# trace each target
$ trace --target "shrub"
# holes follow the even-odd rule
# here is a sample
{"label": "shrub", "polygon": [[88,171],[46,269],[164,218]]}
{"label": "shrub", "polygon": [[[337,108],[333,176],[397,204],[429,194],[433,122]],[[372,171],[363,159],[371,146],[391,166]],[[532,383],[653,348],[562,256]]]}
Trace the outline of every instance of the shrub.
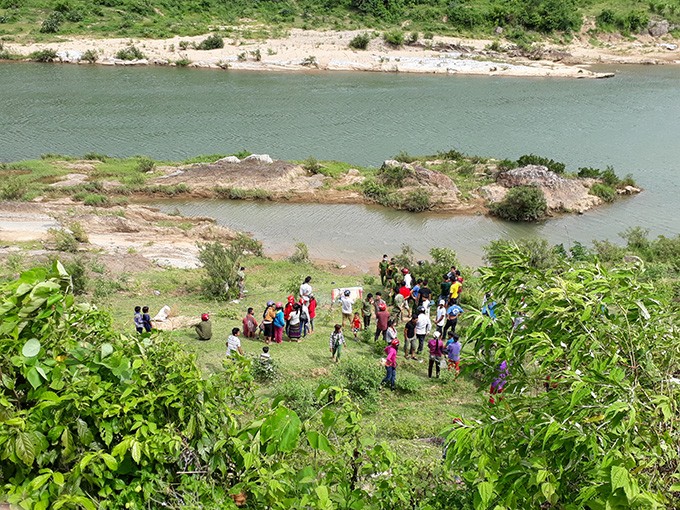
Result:
{"label": "shrub", "polygon": [[238,278],[237,272],[239,268],[242,255],[237,248],[232,246],[226,247],[217,241],[210,243],[198,243],[199,253],[199,260],[203,265],[204,270],[206,274],[202,282],[203,291],[207,296],[225,300],[238,294],[237,283]]}
{"label": "shrub", "polygon": [[539,165],[547,167],[551,171],[557,174],[563,174],[565,170],[565,164],[563,163],[557,162],[551,159],[539,156],[532,154],[521,156],[517,161],[517,165],[521,167],[529,165]]}
{"label": "shrub", "polygon": [[590,167],[583,167],[578,169],[578,177],[585,178],[595,178],[600,177],[601,173],[602,172],[598,169]]}
{"label": "shrub", "polygon": [[310,262],[309,254],[309,250],[306,244],[302,242],[295,243],[295,250],[293,254],[287,259],[292,263],[303,264]]}
{"label": "shrub", "polygon": [[245,255],[250,255],[260,257],[264,255],[262,242],[242,232],[238,232],[234,240],[231,241],[231,247],[238,253]]}
{"label": "shrub", "polygon": [[81,243],[88,243],[89,239],[87,233],[84,229],[81,223],[76,221],[71,222],[67,225],[69,229],[76,240]]}
{"label": "shrub", "polygon": [[77,252],[78,246],[78,242],[72,233],[60,228],[52,228],[48,230],[49,237],[56,250],[73,253]]}
{"label": "shrub", "polygon": [[[208,50],[219,49],[224,47],[224,42],[222,37],[216,34],[212,34],[195,46],[197,50]],[[181,49],[181,42],[180,47]]]}
{"label": "shrub", "polygon": [[304,169],[312,174],[317,174],[321,170],[321,166],[316,158],[309,156],[303,163],[302,167]]}
{"label": "shrub", "polygon": [[266,362],[259,359],[259,355],[251,360],[251,366],[250,370],[251,374],[255,380],[262,383],[275,381],[280,376],[278,365],[273,358]]}
{"label": "shrub", "polygon": [[29,59],[34,60],[32,61],[47,63],[52,62],[58,58],[57,51],[50,49],[43,49],[45,50],[40,50],[33,52],[29,55]]}
{"label": "shrub", "polygon": [[379,181],[386,186],[399,188],[403,186],[405,179],[413,174],[412,170],[404,165],[390,166],[392,165],[388,165],[381,167],[377,174]]}
{"label": "shrub", "polygon": [[354,37],[349,43],[349,47],[353,49],[365,50],[370,42],[371,36],[367,33],[363,33]]}
{"label": "shrub", "polygon": [[466,156],[464,154],[454,149],[451,149],[447,151],[441,151],[436,154],[439,159],[450,160],[457,160],[462,159]]}
{"label": "shrub", "polygon": [[63,21],[64,17],[60,12],[56,11],[50,14],[42,23],[40,29],[40,33],[56,33],[58,32]]}
{"label": "shrub", "polygon": [[191,60],[185,57],[186,58],[179,59],[174,62],[177,67],[187,67],[190,63],[191,65]]}
{"label": "shrub", "polygon": [[139,157],[137,165],[137,171],[141,173],[146,173],[151,172],[155,169],[156,165],[155,161],[147,157]]}
{"label": "shrub", "polygon": [[432,205],[429,194],[424,189],[416,189],[407,193],[406,197],[403,197],[400,206],[400,208],[413,212],[422,212],[431,209]]}
{"label": "shrub", "polygon": [[376,201],[380,202],[386,198],[390,193],[386,186],[378,182],[372,178],[368,178],[363,181],[362,186],[362,192],[366,197]]}
{"label": "shrub", "polygon": [[631,174],[627,174],[624,178],[619,181],[618,186],[620,188],[628,186],[631,186],[636,187],[637,185],[636,181],[634,179]]}
{"label": "shrub", "polygon": [[128,46],[128,47],[120,49],[115,55],[116,59],[129,61],[132,60],[138,60],[145,59],[146,55],[139,49],[133,45]]}
{"label": "shrub", "polygon": [[188,41],[180,41],[178,45],[180,50],[184,51],[187,50],[190,44]]}
{"label": "shrub", "polygon": [[503,219],[511,221],[534,221],[543,217],[547,211],[547,203],[543,192],[540,188],[533,186],[518,186],[509,190],[503,200],[490,206],[491,213]]}
{"label": "shrub", "polygon": [[305,382],[298,380],[287,380],[279,385],[273,404],[274,406],[281,402],[297,413],[302,420],[309,418],[317,411],[318,403],[315,394],[315,389],[309,382]]}
{"label": "shrub", "polygon": [[344,377],[346,381],[345,385],[348,391],[354,396],[361,399],[367,403],[374,403],[377,399],[379,386],[383,376],[382,371],[376,360],[359,356],[357,357],[347,357],[339,366],[340,372]]}
{"label": "shrub", "polygon": [[67,21],[76,23],[82,21],[84,18],[83,12],[77,9],[73,9],[69,11],[64,15],[64,16]]}
{"label": "shrub", "polygon": [[408,45],[413,45],[417,43],[419,37],[419,33],[417,31],[413,31],[415,32],[410,33],[406,41]]}
{"label": "shrub", "polygon": [[3,183],[0,187],[0,199],[5,200],[21,200],[24,198],[25,192],[24,193],[25,185],[21,181],[15,178],[14,179],[10,178]]}
{"label": "shrub", "polygon": [[94,152],[89,152],[83,155],[83,159],[90,160],[94,160],[103,162],[108,161],[109,157],[103,154],[98,153]]}
{"label": "shrub", "polygon": [[600,177],[603,183],[606,185],[614,188],[618,186],[620,182],[620,180],[611,166],[607,166],[607,168],[602,172]]}
{"label": "shrub", "polygon": [[398,372],[396,380],[396,388],[400,391],[406,393],[417,393],[421,388],[421,383],[420,379],[416,376],[402,370]]}
{"label": "shrub", "polygon": [[404,163],[411,163],[418,160],[418,158],[410,155],[408,152],[404,151],[400,151],[394,158],[394,160]]}
{"label": "shrub", "polygon": [[88,49],[83,54],[81,58],[82,61],[85,61],[90,63],[93,64],[97,62],[99,56],[97,51],[96,50]]}
{"label": "shrub", "polygon": [[85,293],[89,282],[89,278],[85,269],[86,265],[86,259],[81,256],[77,256],[70,261],[63,263],[64,267],[71,277],[72,287],[72,291],[74,295],[81,295]]}
{"label": "shrub", "polygon": [[597,196],[606,202],[613,202],[616,197],[616,190],[608,185],[600,183],[596,183],[592,185],[589,191],[590,194]]}
{"label": "shrub", "polygon": [[109,198],[104,195],[92,193],[93,194],[88,194],[83,198],[83,202],[85,206],[104,207],[110,205]]}
{"label": "shrub", "polygon": [[317,67],[318,69],[318,63],[316,57],[312,55],[310,55],[301,61],[300,65],[307,67]]}
{"label": "shrub", "polygon": [[404,43],[404,33],[400,30],[397,29],[388,31],[383,34],[383,39],[385,43],[391,46],[396,47],[402,46]]}

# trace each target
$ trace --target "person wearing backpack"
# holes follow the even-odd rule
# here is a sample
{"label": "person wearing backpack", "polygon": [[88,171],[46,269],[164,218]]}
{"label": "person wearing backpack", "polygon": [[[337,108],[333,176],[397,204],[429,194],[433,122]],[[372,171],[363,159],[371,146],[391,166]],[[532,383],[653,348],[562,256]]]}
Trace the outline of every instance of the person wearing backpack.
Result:
{"label": "person wearing backpack", "polygon": [[338,362],[340,358],[342,346],[345,342],[343,333],[342,332],[342,326],[339,324],[335,324],[333,333],[331,333],[329,343],[332,361]]}

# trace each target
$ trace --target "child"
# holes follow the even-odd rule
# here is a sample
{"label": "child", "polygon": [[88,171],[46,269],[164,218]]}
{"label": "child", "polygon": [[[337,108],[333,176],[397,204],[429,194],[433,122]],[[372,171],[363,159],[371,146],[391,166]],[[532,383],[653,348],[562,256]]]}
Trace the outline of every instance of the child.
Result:
{"label": "child", "polygon": [[243,356],[244,352],[241,346],[240,337],[240,329],[236,327],[232,329],[232,334],[228,338],[226,345],[227,349],[226,352],[226,356],[229,357],[235,352]]}
{"label": "child", "polygon": [[194,326],[199,340],[204,341],[210,340],[212,335],[212,329],[211,324],[208,313],[201,314],[201,322]]}
{"label": "child", "polygon": [[359,313],[355,311],[354,316],[352,322],[352,331],[354,335],[354,339],[358,341],[358,334],[361,329],[361,321],[359,317]]}
{"label": "child", "polygon": [[459,342],[459,336],[453,333],[454,332],[449,332],[449,339],[447,342],[446,350],[448,359],[447,360],[447,367],[449,371],[454,367],[457,376],[460,372],[460,357],[461,345]]}
{"label": "child", "polygon": [[389,384],[391,390],[394,391],[396,382],[396,367],[397,365],[396,360],[399,343],[398,339],[394,339],[385,349],[386,357],[385,365],[386,371],[386,375],[381,384],[385,385]]}
{"label": "child", "polygon": [[269,346],[265,345],[262,349],[262,353],[260,355],[260,362],[265,365],[269,364],[271,361],[271,356],[269,352]]}
{"label": "child", "polygon": [[247,309],[247,315],[242,319],[243,325],[243,330],[245,338],[255,338],[258,327],[258,324],[254,316],[254,311],[252,307]]}
{"label": "child", "polygon": [[144,330],[143,322],[142,318],[141,307],[139,306],[135,306],[134,311],[134,315],[133,320],[137,333],[142,333]]}
{"label": "child", "polygon": [[152,324],[148,306],[144,306],[142,309],[142,323],[145,331],[147,332],[151,332],[152,328]]}
{"label": "child", "polygon": [[342,331],[342,327],[340,324],[336,324],[334,328],[334,332],[330,336],[330,350],[333,362],[338,362],[340,358],[342,346],[344,343],[344,337]]}

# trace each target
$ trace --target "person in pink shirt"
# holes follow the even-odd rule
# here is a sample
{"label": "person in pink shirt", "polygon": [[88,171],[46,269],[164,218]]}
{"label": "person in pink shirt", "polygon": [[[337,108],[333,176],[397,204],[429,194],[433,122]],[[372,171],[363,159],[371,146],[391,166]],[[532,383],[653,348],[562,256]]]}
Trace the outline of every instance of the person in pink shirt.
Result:
{"label": "person in pink shirt", "polygon": [[429,353],[428,377],[432,378],[433,367],[436,367],[436,377],[439,378],[440,376],[441,363],[444,350],[444,344],[440,337],[441,336],[439,332],[435,331],[432,338],[428,343]]}
{"label": "person in pink shirt", "polygon": [[396,382],[396,360],[399,343],[398,339],[394,339],[385,349],[386,357],[385,365],[386,371],[386,375],[380,384],[385,385],[389,385],[391,390],[394,391]]}

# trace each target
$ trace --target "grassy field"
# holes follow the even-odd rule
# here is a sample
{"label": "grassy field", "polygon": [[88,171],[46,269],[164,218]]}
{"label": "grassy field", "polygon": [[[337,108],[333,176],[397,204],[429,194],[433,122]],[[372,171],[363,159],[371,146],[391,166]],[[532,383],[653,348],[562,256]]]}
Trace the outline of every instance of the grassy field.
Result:
{"label": "grassy field", "polygon": [[[290,290],[298,288],[305,275],[312,275],[314,291],[319,303],[314,333],[299,343],[286,342],[270,346],[272,357],[279,371],[275,381],[259,384],[257,393],[265,402],[281,396],[302,414],[309,412],[314,392],[319,384],[326,382],[344,383],[343,369],[349,364],[358,363],[369,371],[379,382],[385,371],[379,364],[384,343],[355,341],[349,327],[344,331],[348,340],[339,363],[332,363],[329,351],[329,336],[334,324],[341,320],[339,305],[331,306],[331,289],[340,286],[364,285],[365,291],[381,291],[378,279],[368,275],[342,274],[341,270],[328,266],[323,268],[308,264],[295,264],[286,260],[275,261],[267,258],[254,258],[247,261],[246,298],[237,303],[211,300],[200,295],[201,270],[157,269],[132,274],[92,273],[91,268],[97,268],[97,255],[92,254],[88,270],[92,274],[87,294],[77,299],[95,303],[99,308],[110,311],[117,331],[133,333],[132,317],[134,305],[150,306],[152,315],[164,305],[171,305],[174,315],[199,317],[202,312],[210,312],[213,325],[213,339],[202,343],[190,328],[163,333],[177,340],[189,351],[195,353],[199,366],[207,373],[220,370],[225,356],[225,343],[232,327],[239,327],[248,307],[252,306],[259,320],[265,302],[271,299],[284,301]],[[455,380],[452,373],[443,370],[441,379],[427,379],[427,356],[422,356],[423,362],[405,361],[400,351],[397,378],[407,389],[381,391],[375,401],[365,401],[363,406],[367,425],[377,438],[390,441],[398,451],[405,455],[435,459],[442,454],[438,439],[441,430],[456,416],[474,417],[476,406],[483,403],[483,393],[467,375]],[[2,262],[2,279],[11,278],[32,263],[14,260]],[[242,343],[247,356],[257,357],[264,345],[262,340],[243,338]],[[398,329],[401,340],[404,325]]]}

